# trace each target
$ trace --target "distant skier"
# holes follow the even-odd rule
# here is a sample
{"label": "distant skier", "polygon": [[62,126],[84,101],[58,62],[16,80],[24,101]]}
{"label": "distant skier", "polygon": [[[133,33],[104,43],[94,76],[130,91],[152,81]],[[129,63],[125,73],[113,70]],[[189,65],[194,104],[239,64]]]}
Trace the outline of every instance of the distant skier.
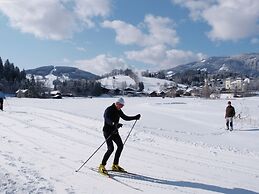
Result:
{"label": "distant skier", "polygon": [[[228,101],[228,107],[227,105],[225,115],[227,130],[231,129],[229,130],[232,131],[233,129],[233,118],[235,115],[235,110],[233,106],[231,105],[231,101]],[[230,125],[230,129],[229,127]]]}
{"label": "distant skier", "polygon": [[0,89],[0,108],[3,112],[3,104],[5,97],[4,92],[3,94],[2,89]]}
{"label": "distant skier", "polygon": [[104,113],[104,121],[103,134],[106,140],[107,148],[107,150],[103,157],[102,162],[99,167],[98,171],[103,174],[108,174],[106,169],[105,166],[110,156],[114,150],[113,140],[116,143],[117,147],[112,168],[113,171],[117,171],[126,172],[123,168],[118,165],[120,156],[123,149],[123,143],[119,134],[118,129],[123,126],[122,125],[119,121],[120,118],[127,121],[134,120],[139,120],[141,116],[142,115],[138,114],[135,116],[129,116],[125,115],[121,109],[124,105],[124,99],[120,97],[117,101],[107,108],[106,109]]}

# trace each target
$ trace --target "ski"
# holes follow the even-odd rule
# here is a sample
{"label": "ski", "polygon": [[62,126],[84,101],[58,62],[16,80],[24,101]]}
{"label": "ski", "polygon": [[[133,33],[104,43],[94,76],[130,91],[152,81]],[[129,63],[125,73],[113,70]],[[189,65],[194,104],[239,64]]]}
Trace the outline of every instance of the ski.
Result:
{"label": "ski", "polygon": [[103,173],[99,172],[97,168],[94,168],[93,167],[89,168],[89,169],[95,172],[104,176],[105,177],[112,178],[114,175],[119,174],[133,174],[135,173],[131,173],[126,171],[119,171],[111,170],[107,170],[107,174],[105,173]]}
{"label": "ski", "polygon": [[[129,179],[132,175],[134,179],[134,176],[138,176],[137,174],[126,172],[115,171],[111,170],[107,170],[108,174],[104,174],[99,172],[97,168],[90,168],[92,167],[88,168],[88,169],[92,170],[92,171],[102,175],[104,177],[110,178],[110,180],[112,180],[127,187],[138,191],[143,191],[138,188],[132,186],[120,180],[115,178],[116,176],[120,177],[126,176],[130,176],[128,177]],[[121,173],[121,176],[120,175]]]}
{"label": "ski", "polygon": [[124,170],[124,171],[111,170],[106,170],[109,172],[122,173],[128,173],[128,172]]}
{"label": "ski", "polygon": [[[91,170],[99,174],[100,174],[105,177],[112,178],[112,177],[109,173],[105,174],[107,173],[102,173],[97,170],[99,169],[93,168],[88,168]],[[107,172],[108,172],[108,171],[107,170]]]}

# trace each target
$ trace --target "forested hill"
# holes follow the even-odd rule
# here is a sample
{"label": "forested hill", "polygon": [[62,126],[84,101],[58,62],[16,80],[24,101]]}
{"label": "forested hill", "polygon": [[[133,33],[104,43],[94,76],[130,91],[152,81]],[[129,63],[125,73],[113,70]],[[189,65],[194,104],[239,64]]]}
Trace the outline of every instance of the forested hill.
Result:
{"label": "forested hill", "polygon": [[26,81],[26,74],[25,70],[20,71],[19,67],[16,66],[7,59],[5,62],[3,62],[1,56],[0,58],[0,89],[8,93],[13,93],[18,89],[21,87],[25,86],[27,84]]}
{"label": "forested hill", "polygon": [[67,77],[70,79],[80,79],[93,80],[98,78],[100,77],[92,73],[78,69],[79,68],[64,66],[55,66],[51,65],[49,66],[44,66],[33,69],[26,70],[26,73],[29,74],[37,76],[41,76],[43,77],[47,76],[51,74],[57,77]]}

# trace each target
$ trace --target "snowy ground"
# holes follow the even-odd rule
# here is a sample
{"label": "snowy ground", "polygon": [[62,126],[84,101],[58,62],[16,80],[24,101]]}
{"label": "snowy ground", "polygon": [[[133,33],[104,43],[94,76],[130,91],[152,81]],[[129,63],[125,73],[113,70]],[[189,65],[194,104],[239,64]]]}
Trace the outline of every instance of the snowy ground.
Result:
{"label": "snowy ground", "polygon": [[[120,165],[133,174],[113,174],[112,178],[103,177],[90,169],[99,165],[106,148],[104,145],[91,160],[78,173],[74,172],[95,150],[104,140],[102,135],[103,115],[103,110],[113,102],[115,98],[70,98],[58,100],[52,99],[26,99],[8,98],[5,102],[5,111],[0,113],[0,193],[34,193],[105,194],[133,194],[137,193],[156,194],[209,193],[248,194],[259,193],[259,98],[250,98],[231,100],[241,118],[235,119],[235,130],[231,132],[224,130],[224,112],[228,100],[210,100],[187,98],[164,99],[160,98],[126,98],[126,104],[123,109],[126,114],[131,115],[141,113],[142,117],[137,123],[122,153]],[[120,130],[121,137],[125,139],[134,122],[121,121],[125,125]],[[113,154],[106,167],[110,168],[113,158]]]}

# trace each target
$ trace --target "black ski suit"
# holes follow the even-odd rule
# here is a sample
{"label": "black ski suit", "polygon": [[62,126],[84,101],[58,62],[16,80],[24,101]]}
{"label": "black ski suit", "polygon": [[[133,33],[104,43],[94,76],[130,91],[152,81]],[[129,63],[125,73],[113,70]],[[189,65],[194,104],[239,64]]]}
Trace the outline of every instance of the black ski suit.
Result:
{"label": "black ski suit", "polygon": [[5,97],[4,93],[1,91],[0,92],[0,110],[4,111],[3,110],[3,104]]}
{"label": "black ski suit", "polygon": [[125,115],[121,109],[119,111],[116,107],[115,103],[114,103],[106,109],[104,113],[104,122],[103,133],[106,140],[107,146],[107,150],[103,157],[102,164],[102,165],[106,165],[107,162],[110,156],[114,150],[113,141],[117,144],[117,149],[115,155],[113,164],[118,164],[121,153],[123,149],[123,143],[120,136],[118,132],[118,128],[122,126],[119,125],[119,119],[122,118],[122,119],[127,121],[139,119],[137,116],[129,116]]}

